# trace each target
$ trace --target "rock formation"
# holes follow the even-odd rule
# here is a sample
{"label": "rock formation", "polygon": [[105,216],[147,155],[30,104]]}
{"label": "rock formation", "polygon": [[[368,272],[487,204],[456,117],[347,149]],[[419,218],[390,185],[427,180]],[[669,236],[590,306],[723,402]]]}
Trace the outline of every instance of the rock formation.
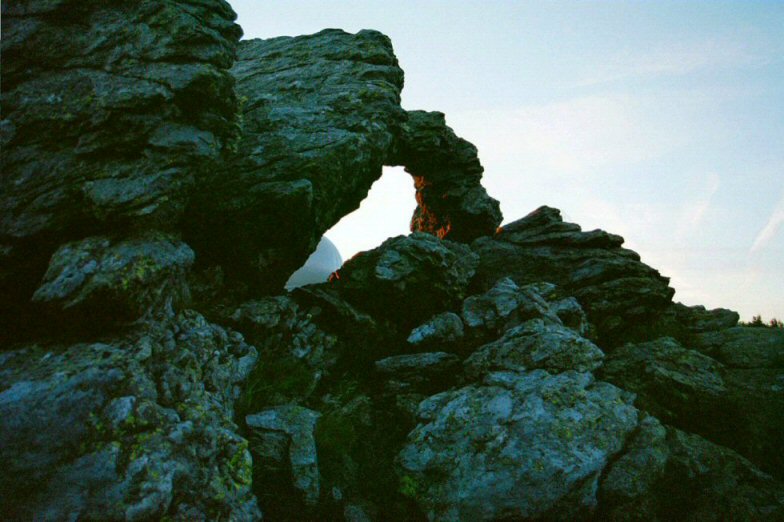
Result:
{"label": "rock formation", "polygon": [[[399,103],[404,78],[388,38],[378,32],[326,30],[309,36],[242,41],[232,8],[222,0],[131,0],[124,3],[18,0],[2,3],[3,58],[0,203],[0,470],[0,518],[5,520],[118,519],[219,520],[316,520],[784,520],[784,384],[784,339],[781,330],[737,327],[737,313],[675,304],[668,280],[623,246],[621,237],[563,222],[558,210],[544,207],[500,229],[500,206],[485,192],[477,149],[451,131],[442,113],[404,110]],[[284,291],[283,284],[317,246],[324,232],[360,204],[384,165],[403,165],[414,181],[412,235],[391,238],[344,263],[327,282]]]}

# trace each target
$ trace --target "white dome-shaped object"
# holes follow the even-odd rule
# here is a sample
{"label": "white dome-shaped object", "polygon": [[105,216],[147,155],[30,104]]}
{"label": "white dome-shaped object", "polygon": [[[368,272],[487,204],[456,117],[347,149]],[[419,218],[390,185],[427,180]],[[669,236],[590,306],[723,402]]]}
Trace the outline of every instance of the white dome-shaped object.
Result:
{"label": "white dome-shaped object", "polygon": [[285,286],[286,290],[291,290],[305,285],[326,282],[331,273],[342,267],[342,259],[338,250],[335,246],[326,236],[323,235],[316,249],[301,267],[291,275]]}

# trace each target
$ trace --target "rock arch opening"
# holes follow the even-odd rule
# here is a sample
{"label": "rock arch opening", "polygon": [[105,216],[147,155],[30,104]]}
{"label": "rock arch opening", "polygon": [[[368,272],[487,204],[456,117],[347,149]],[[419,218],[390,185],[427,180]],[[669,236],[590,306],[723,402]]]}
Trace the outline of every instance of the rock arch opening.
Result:
{"label": "rock arch opening", "polygon": [[342,262],[363,251],[373,249],[390,237],[408,234],[410,230],[412,212],[417,204],[415,197],[415,180],[401,167],[384,167],[382,176],[373,183],[366,198],[362,201],[357,209],[346,215],[325,233],[322,240],[326,239],[335,249],[320,243],[316,250],[308,259],[291,277],[286,285],[288,290],[299,286],[326,281],[330,273],[339,268]]}

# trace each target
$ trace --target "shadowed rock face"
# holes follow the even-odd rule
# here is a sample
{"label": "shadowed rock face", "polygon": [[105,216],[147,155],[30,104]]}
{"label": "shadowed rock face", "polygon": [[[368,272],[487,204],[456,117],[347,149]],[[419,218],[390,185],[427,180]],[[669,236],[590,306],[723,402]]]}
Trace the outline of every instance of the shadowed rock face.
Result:
{"label": "shadowed rock face", "polygon": [[242,106],[243,133],[230,160],[220,172],[209,174],[191,206],[186,237],[205,263],[223,264],[262,291],[280,290],[280,274],[291,273],[312,252],[324,232],[359,206],[385,165],[403,165],[415,180],[417,206],[410,229],[464,242],[493,232],[502,219],[497,201],[489,197],[480,183],[482,172],[475,147],[453,133],[440,112],[405,111],[399,106],[403,77],[388,37],[374,31],[362,31],[354,35],[338,30],[326,30],[313,35],[241,42],[237,62],[232,69]]}
{"label": "shadowed rock face", "polygon": [[406,113],[399,107],[403,76],[388,37],[371,30],[352,35],[339,30],[326,30],[314,35],[242,41],[232,72],[237,82],[237,92],[242,104],[243,134],[225,167],[203,179],[204,189],[192,202],[186,237],[204,262],[227,265],[233,273],[263,290],[280,290],[289,274],[298,268],[316,246],[322,234],[345,215],[357,208],[380,173]]}
{"label": "shadowed rock face", "polygon": [[411,232],[425,232],[455,241],[469,242],[478,237],[492,234],[502,221],[499,203],[489,196],[480,182],[483,170],[478,157],[476,147],[462,138],[457,137],[451,128],[446,126],[444,114],[436,112],[410,111],[403,126],[396,153],[391,162],[402,165],[415,179],[417,207],[411,221]]}
{"label": "shadowed rock face", "polygon": [[177,230],[199,170],[211,167],[236,134],[237,101],[230,71],[241,30],[233,21],[236,16],[226,2],[132,1],[118,3],[28,0],[2,3],[2,44],[3,66],[2,173],[0,189],[0,330],[17,329],[19,308],[27,304],[59,244],[97,234],[125,234],[128,230]]}

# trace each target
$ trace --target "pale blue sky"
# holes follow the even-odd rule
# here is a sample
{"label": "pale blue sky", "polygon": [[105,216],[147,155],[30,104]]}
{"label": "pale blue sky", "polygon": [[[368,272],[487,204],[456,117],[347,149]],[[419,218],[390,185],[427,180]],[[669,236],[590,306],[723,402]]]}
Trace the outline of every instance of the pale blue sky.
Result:
{"label": "pale blue sky", "polygon": [[[402,104],[407,109],[442,110],[456,133],[477,145],[485,171],[484,185],[500,201],[506,222],[518,219],[544,203],[561,209],[566,217],[587,229],[600,228],[625,236],[627,246],[640,253],[644,261],[672,278],[676,301],[737,309],[746,320],[754,314],[784,318],[784,2],[619,2],[420,1],[388,2],[233,0],[246,38],[309,34],[331,26],[353,32],[369,27],[389,35],[406,76]],[[414,203],[411,179],[399,170],[389,168],[362,206],[328,234],[346,258],[359,250],[374,247],[388,236],[406,233]]]}

